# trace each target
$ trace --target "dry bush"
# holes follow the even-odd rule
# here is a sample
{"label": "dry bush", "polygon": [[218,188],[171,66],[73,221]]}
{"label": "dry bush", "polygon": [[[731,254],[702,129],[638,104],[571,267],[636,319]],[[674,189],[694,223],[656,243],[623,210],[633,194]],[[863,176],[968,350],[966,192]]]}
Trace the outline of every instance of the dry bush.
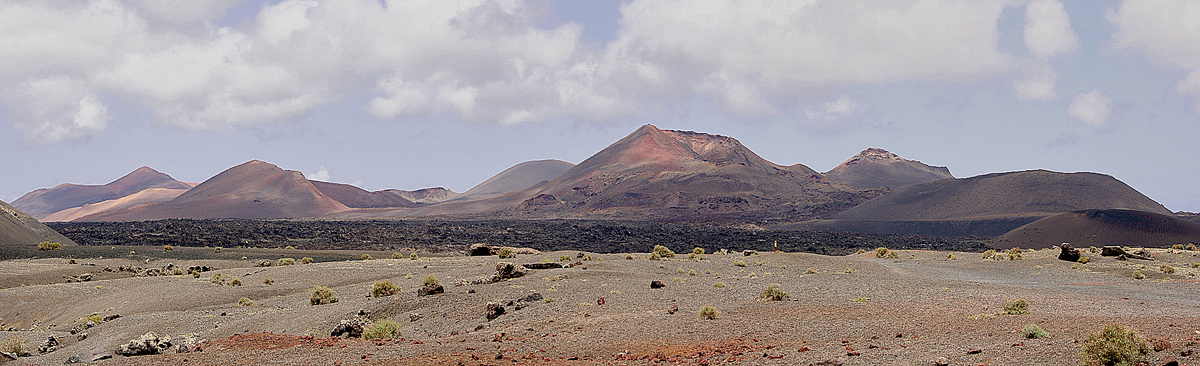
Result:
{"label": "dry bush", "polygon": [[243,283],[241,279],[236,277],[230,281],[228,285],[231,286],[241,286]]}
{"label": "dry bush", "polygon": [[780,284],[771,284],[761,292],[757,299],[760,301],[781,301],[786,299],[790,296],[788,294],[779,288]]}
{"label": "dry bush", "polygon": [[1030,339],[1036,339],[1049,337],[1049,334],[1045,331],[1039,326],[1035,324],[1029,324],[1022,329],[1022,333],[1023,337]]}
{"label": "dry bush", "polygon": [[1086,264],[1090,262],[1090,257],[1082,256],[1076,261],[1081,264]]}
{"label": "dry bush", "polygon": [[214,249],[214,253],[221,253],[222,251],[222,247],[215,247]]}
{"label": "dry bush", "polygon": [[810,267],[805,270],[805,274],[817,274],[818,272],[818,271]]}
{"label": "dry bush", "polygon": [[423,286],[431,286],[438,285],[440,282],[437,277],[433,274],[430,274],[423,279]]}
{"label": "dry bush", "polygon": [[1175,273],[1175,269],[1174,267],[1167,264],[1163,264],[1161,265],[1160,266],[1160,271],[1165,274],[1173,274]]}
{"label": "dry bush", "polygon": [[878,258],[894,259],[898,259],[898,255],[897,252],[890,250],[885,247],[878,247],[875,251],[875,257]]}
{"label": "dry bush", "polygon": [[27,342],[27,339],[19,336],[11,336],[0,344],[0,351],[21,357],[22,356],[28,356],[30,353],[30,349]]}
{"label": "dry bush", "polygon": [[653,253],[657,254],[661,258],[670,258],[675,256],[675,253],[668,248],[662,245],[655,245],[654,250],[653,248]]}
{"label": "dry bush", "polygon": [[498,258],[503,259],[511,258],[515,258],[516,255],[512,247],[501,247],[498,251]]}
{"label": "dry bush", "polygon": [[404,255],[402,253],[398,252],[394,252],[391,257],[393,259],[403,259],[404,257]]}
{"label": "dry bush", "polygon": [[739,260],[735,260],[733,264],[736,266],[741,267],[746,267],[747,265],[747,263],[743,261]]}
{"label": "dry bush", "polygon": [[995,250],[990,249],[982,253],[982,259],[986,259],[984,260],[991,259],[997,253]]}
{"label": "dry bush", "polygon": [[391,282],[387,280],[378,281],[373,284],[372,292],[371,293],[373,297],[381,297],[390,296],[395,294],[401,291],[399,287],[396,286]]}
{"label": "dry bush", "polygon": [[164,252],[169,251],[173,251],[173,246],[169,245],[165,245],[163,246]]}
{"label": "dry bush", "polygon": [[277,260],[277,265],[280,266],[295,265],[296,261],[294,258],[281,258]]}
{"label": "dry bush", "polygon": [[369,254],[362,254],[361,259],[361,260],[365,261],[369,260],[373,260],[373,257]]}
{"label": "dry bush", "polygon": [[409,259],[412,260],[416,260],[418,259],[418,255],[414,252],[412,252],[411,254],[410,252]]}
{"label": "dry bush", "polygon": [[322,286],[318,286],[314,288],[310,297],[310,305],[318,305],[329,304],[338,302],[338,298],[335,292],[330,289],[330,288]]}
{"label": "dry bush", "polygon": [[43,241],[37,245],[37,250],[58,250],[62,249],[62,245],[60,243],[54,242]]}
{"label": "dry bush", "polygon": [[265,277],[263,281],[263,284],[268,285],[273,284],[275,281],[270,277]]}
{"label": "dry bush", "polygon": [[300,259],[301,264],[309,264],[314,262],[313,258],[309,257],[304,257]]}
{"label": "dry bush", "polygon": [[240,297],[237,302],[239,306],[254,306],[255,304],[256,303],[247,297]]}
{"label": "dry bush", "polygon": [[1111,324],[1106,326],[1101,330],[1090,333],[1081,354],[1081,366],[1135,365],[1144,361],[1145,355],[1149,353],[1150,348],[1146,341],[1134,332],[1127,330],[1119,324]]}
{"label": "dry bush", "polygon": [[1028,309],[1029,303],[1024,298],[1011,301],[1005,304],[1005,314],[1011,315],[1028,314],[1031,312]]}
{"label": "dry bush", "polygon": [[210,280],[211,283],[219,285],[223,285],[224,281],[223,276],[219,273],[214,273]]}
{"label": "dry bush", "polygon": [[1139,270],[1135,270],[1132,275],[1133,279],[1138,280],[1144,279],[1145,277],[1145,275]]}
{"label": "dry bush", "polygon": [[401,323],[388,319],[378,321],[367,326],[363,332],[363,338],[368,340],[377,339],[395,339],[401,336],[402,333],[401,328],[402,328]]}
{"label": "dry bush", "polygon": [[1007,250],[1007,259],[1010,261],[1019,260],[1023,260],[1023,250],[1019,248],[1015,247]]}
{"label": "dry bush", "polygon": [[720,311],[715,308],[714,306],[705,305],[700,308],[698,314],[700,318],[710,320],[716,319],[720,316]]}
{"label": "dry bush", "polygon": [[713,286],[719,288],[723,288],[727,286],[727,284],[723,282],[717,282],[713,284]]}

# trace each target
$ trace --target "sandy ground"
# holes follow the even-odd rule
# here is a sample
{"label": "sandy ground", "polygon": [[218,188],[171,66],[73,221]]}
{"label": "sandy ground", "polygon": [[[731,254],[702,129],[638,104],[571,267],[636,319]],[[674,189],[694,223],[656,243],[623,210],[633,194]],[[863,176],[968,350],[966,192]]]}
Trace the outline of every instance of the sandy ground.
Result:
{"label": "sandy ground", "polygon": [[[652,364],[656,363],[778,365],[925,365],[942,356],[955,365],[1075,365],[1088,333],[1110,323],[1122,324],[1146,337],[1168,340],[1172,348],[1147,356],[1154,366],[1170,355],[1185,365],[1200,365],[1200,355],[1180,356],[1181,351],[1200,348],[1200,269],[1189,268],[1199,252],[1155,249],[1156,261],[1120,261],[1091,254],[1092,262],[1082,265],[1056,260],[1057,251],[1028,252],[1018,261],[982,260],[979,253],[899,251],[899,259],[876,259],[871,253],[841,257],[796,253],[764,253],[752,256],[709,254],[697,262],[678,256],[668,261],[648,261],[644,252],[627,261],[624,254],[594,254],[574,268],[534,270],[526,276],[497,283],[456,286],[458,280],[493,274],[497,262],[535,263],[569,256],[574,263],[577,252],[554,252],[502,260],[494,257],[353,260],[264,268],[239,260],[180,260],[78,259],[74,266],[55,258],[0,261],[0,278],[19,277],[29,284],[116,265],[163,266],[169,261],[179,266],[202,264],[224,268],[201,276],[105,277],[89,282],[28,285],[0,289],[0,329],[17,328],[23,331],[0,333],[0,339],[21,335],[35,348],[50,333],[64,341],[62,350],[17,360],[11,364],[61,364],[70,356],[98,348],[110,351],[148,331],[175,337],[197,332],[206,341],[199,352],[117,358],[96,362],[105,365],[249,365],[414,364],[418,365],[601,364]],[[370,320],[395,319],[404,325],[402,339],[381,341],[328,338],[338,321],[355,317],[362,310]],[[547,299],[488,321],[484,315],[487,302],[507,303],[534,293]],[[92,313],[122,315],[86,331],[90,336],[79,341],[67,331]],[[311,287],[330,286],[341,299],[336,304],[309,305]],[[379,298],[367,297],[373,281],[388,280],[403,288],[400,294]],[[432,274],[442,281],[446,293],[421,297],[415,295],[424,277]],[[1020,298],[1029,300],[1031,315],[1000,315],[1006,302]],[[774,283],[790,295],[786,301],[758,302],[759,292]],[[214,272],[243,280],[243,286],[220,286],[208,281]],[[1020,329],[1036,323],[1052,336],[1026,340]],[[705,304],[722,312],[715,320],[701,319],[696,313]],[[1168,276],[1158,269],[1161,263],[1172,264],[1176,271]],[[255,306],[237,306],[240,296],[254,300]],[[1131,279],[1135,269],[1147,274],[1144,280]],[[650,289],[653,280],[664,282],[665,288]]]}

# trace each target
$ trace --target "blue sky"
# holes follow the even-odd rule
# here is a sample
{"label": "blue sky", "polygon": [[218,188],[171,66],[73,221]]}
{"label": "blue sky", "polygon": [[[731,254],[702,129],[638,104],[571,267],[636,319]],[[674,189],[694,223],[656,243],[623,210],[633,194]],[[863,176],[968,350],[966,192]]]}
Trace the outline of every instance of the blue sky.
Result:
{"label": "blue sky", "polygon": [[445,187],[461,192],[512,165],[529,160],[553,158],[577,163],[644,124],[733,136],[766,159],[785,165],[800,163],[825,172],[866,147],[878,147],[933,165],[948,166],[956,177],[1017,170],[1091,171],[1111,174],[1174,210],[1200,211],[1199,165],[1191,161],[1200,127],[1200,3],[1181,0],[1072,1],[1042,0],[952,1],[948,0],[828,1],[612,0],[338,1],[142,0],[46,1],[0,0],[0,141],[8,158],[0,160],[0,199],[11,201],[30,190],[64,183],[103,184],[145,164],[185,181],[198,182],[244,161],[259,159],[318,178],[356,184],[366,189]]}

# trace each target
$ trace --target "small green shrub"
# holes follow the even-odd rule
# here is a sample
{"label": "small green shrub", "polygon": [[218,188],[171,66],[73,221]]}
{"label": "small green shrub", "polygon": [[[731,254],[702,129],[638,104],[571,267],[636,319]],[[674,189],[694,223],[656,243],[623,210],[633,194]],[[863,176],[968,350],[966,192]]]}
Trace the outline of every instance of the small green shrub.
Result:
{"label": "small green shrub", "polygon": [[240,297],[237,302],[239,306],[254,306],[255,304],[256,303],[247,297]]}
{"label": "small green shrub", "polygon": [[818,272],[818,271],[810,267],[805,270],[805,274],[817,274]]}
{"label": "small green shrub", "polygon": [[163,246],[164,252],[170,251],[173,251],[173,246],[169,245],[165,245]]}
{"label": "small green shrub", "polygon": [[738,267],[746,267],[747,265],[747,263],[743,261],[739,260],[735,260],[733,264]]}
{"label": "small green shrub", "polygon": [[684,274],[688,272],[683,268],[681,267],[679,268],[677,268],[676,273],[680,274]]}
{"label": "small green shrub", "polygon": [[221,253],[222,251],[222,247],[215,247],[214,249],[214,253]]}
{"label": "small green shrub", "polygon": [[369,254],[362,254],[361,259],[362,260],[364,261],[373,260],[373,257]]}
{"label": "small green shrub", "polygon": [[1029,304],[1024,298],[1011,301],[1005,304],[1005,313],[1009,315],[1029,314],[1030,312],[1028,309]]}
{"label": "small green shrub", "polygon": [[635,257],[631,254],[629,254],[627,253],[625,257],[626,260],[633,260],[634,258]]}
{"label": "small green shrub", "polygon": [[1086,264],[1090,262],[1090,257],[1084,256],[1082,256],[1076,261],[1081,264]]}
{"label": "small green shrub", "polygon": [[661,260],[662,257],[659,254],[655,252],[648,253],[647,260],[652,260],[654,261]]}
{"label": "small green shrub", "polygon": [[[559,260],[561,262],[567,262],[571,260],[570,256],[566,255],[560,255]],[[632,259],[632,255],[631,257],[630,255],[628,259]]]}
{"label": "small green shrub", "polygon": [[878,258],[894,259],[898,259],[898,255],[897,252],[890,250],[885,247],[878,247],[875,251],[875,257]]}
{"label": "small green shrub", "polygon": [[55,242],[43,241],[37,245],[38,250],[58,250],[62,249],[62,244]]}
{"label": "small green shrub", "polygon": [[952,253],[948,253],[946,258],[949,260],[956,260],[958,259],[956,255]]}
{"label": "small green shrub", "polygon": [[437,285],[440,283],[438,279],[434,274],[430,274],[423,279],[423,286],[430,286]]}
{"label": "small green shrub", "polygon": [[720,316],[720,311],[715,308],[714,306],[705,305],[700,308],[698,314],[700,318],[710,320],[716,319]]}
{"label": "small green shrub", "polygon": [[1186,250],[1195,251],[1197,250],[1197,246],[1193,243],[1190,243],[1185,246],[1185,248]]}
{"label": "small green shrub", "polygon": [[697,273],[694,269],[690,269],[688,273],[689,275],[693,276],[697,275]]}
{"label": "small green shrub", "polygon": [[1090,366],[1108,366],[1112,365],[1129,366],[1143,362],[1150,349],[1148,343],[1133,331],[1127,330],[1119,324],[1111,324],[1098,331],[1090,332],[1081,355],[1081,365]]}
{"label": "small green shrub", "polygon": [[705,249],[704,249],[700,247],[695,247],[692,252],[692,253],[697,255],[701,255],[705,254]]}
{"label": "small green shrub", "polygon": [[982,253],[982,259],[991,259],[997,253],[996,250],[995,250],[990,249]]}
{"label": "small green shrub", "polygon": [[91,323],[95,324],[99,324],[103,322],[103,318],[99,313],[95,313],[88,316],[83,319],[85,323],[90,321]]}
{"label": "small green shrub", "polygon": [[385,319],[373,323],[367,326],[363,332],[363,338],[368,340],[377,339],[395,339],[401,336],[402,332],[401,329],[402,327],[400,323],[389,319]]}
{"label": "small green shrub", "polygon": [[415,252],[411,252],[413,253],[410,253],[409,258],[411,260],[418,260],[419,257],[418,256]]}
{"label": "small green shrub", "polygon": [[1184,249],[1184,245],[1182,244],[1174,244],[1171,249],[1182,250]]}
{"label": "small green shrub", "polygon": [[270,285],[274,283],[276,281],[269,277],[265,277],[263,280],[263,284],[268,285]]}
{"label": "small green shrub", "polygon": [[310,264],[314,262],[313,258],[309,257],[302,257],[300,261],[301,264]]}
{"label": "small green shrub", "polygon": [[277,266],[282,266],[295,265],[297,261],[293,258],[279,258],[277,262]]}
{"label": "small green shrub", "polygon": [[1133,279],[1138,280],[1144,279],[1145,277],[1145,275],[1139,270],[1135,270],[1132,275]]}
{"label": "small green shrub", "polygon": [[656,245],[652,251],[657,254],[662,258],[670,258],[675,256],[675,253],[668,248],[662,245]]}
{"label": "small green shrub", "polygon": [[216,273],[214,274],[213,274],[210,280],[211,283],[219,285],[223,285],[224,281],[223,277],[220,273]]}
{"label": "small green shrub", "polygon": [[394,252],[391,256],[392,259],[403,259],[404,257],[404,255],[402,253],[398,252]]}
{"label": "small green shrub", "polygon": [[330,288],[322,286],[318,286],[314,288],[310,297],[310,305],[318,305],[329,304],[338,302],[338,298],[335,292],[330,289]]}
{"label": "small green shrub", "polygon": [[859,249],[859,250],[855,253],[860,255],[868,252],[864,249]]}
{"label": "small green shrub", "polygon": [[293,246],[289,245],[284,247],[285,250],[292,250],[297,249]]}
{"label": "small green shrub", "polygon": [[688,256],[688,260],[695,262],[699,261],[701,258],[701,256],[700,256],[695,253],[689,253]]}
{"label": "small green shrub", "polygon": [[1007,259],[1010,261],[1023,260],[1023,250],[1019,248],[1015,247],[1007,250]]}
{"label": "small green shrub", "polygon": [[865,297],[859,297],[851,300],[854,302],[859,303],[861,303],[866,302],[870,300],[869,298]]}
{"label": "small green shrub", "polygon": [[195,278],[199,278],[201,274],[199,271],[193,270],[189,273]]}
{"label": "small green shrub", "polygon": [[788,294],[779,288],[780,284],[771,284],[761,292],[757,299],[760,301],[781,301],[786,299],[790,296]]}
{"label": "small green shrub", "polygon": [[19,336],[11,336],[0,344],[0,351],[21,357],[30,355],[30,349],[27,342],[27,339]]}
{"label": "small green shrub", "polygon": [[498,251],[498,258],[502,259],[511,258],[515,258],[516,254],[515,253],[511,247],[501,247]]}
{"label": "small green shrub", "polygon": [[1035,324],[1030,324],[1025,326],[1022,330],[1022,336],[1029,339],[1037,339],[1049,337],[1049,334],[1045,331],[1039,326]]}
{"label": "small green shrub", "polygon": [[230,281],[228,285],[231,286],[241,286],[243,283],[241,279],[236,277]]}
{"label": "small green shrub", "polygon": [[715,287],[719,288],[723,288],[727,286],[727,284],[723,282],[716,282],[712,285]]}
{"label": "small green shrub", "polygon": [[1175,269],[1174,267],[1167,264],[1161,264],[1160,267],[1160,271],[1165,274],[1173,274],[1175,273]]}
{"label": "small green shrub", "polygon": [[172,274],[176,276],[180,276],[184,275],[184,270],[181,268],[177,268],[179,267],[172,269]]}
{"label": "small green shrub", "polygon": [[391,282],[387,280],[379,281],[374,283],[371,293],[373,297],[384,297],[393,295],[400,292],[400,289]]}

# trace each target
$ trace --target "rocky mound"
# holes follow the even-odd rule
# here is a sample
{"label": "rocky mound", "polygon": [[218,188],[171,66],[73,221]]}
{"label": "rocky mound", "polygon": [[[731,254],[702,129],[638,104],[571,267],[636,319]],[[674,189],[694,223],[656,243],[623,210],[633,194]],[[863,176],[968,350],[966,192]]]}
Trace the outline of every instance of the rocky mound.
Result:
{"label": "rocky mound", "polygon": [[946,167],[927,165],[918,161],[904,159],[897,155],[879,148],[870,148],[863,151],[826,173],[827,177],[854,187],[865,189],[882,187],[897,188],[907,185],[923,183],[937,180],[954,178]]}
{"label": "rocky mound", "polygon": [[513,166],[495,175],[465,192],[462,197],[479,197],[496,194],[521,191],[552,180],[572,168],[574,164],[559,160],[550,159],[524,162]]}
{"label": "rocky mound", "polygon": [[412,201],[406,199],[400,196],[387,191],[380,191],[370,192],[352,185],[317,181],[311,181],[316,188],[322,193],[339,202],[351,208],[376,208],[399,207],[411,207],[415,205]]}
{"label": "rocky mound", "polygon": [[293,218],[316,217],[349,209],[348,207],[324,194],[300,172],[284,170],[270,163],[255,160],[231,168],[209,179],[185,193],[169,201],[143,205],[82,217],[76,221],[108,221],[145,220],[171,218]]}
{"label": "rocky mound", "polygon": [[35,245],[44,241],[56,242],[66,245],[75,245],[73,241],[61,235],[27,214],[0,200],[0,245],[14,244],[21,245]]}
{"label": "rocky mound", "polygon": [[1159,247],[1177,244],[1200,243],[1200,224],[1171,215],[1131,210],[1084,210],[1054,215],[1019,227],[1001,236],[991,244],[996,247],[1042,248],[1067,242],[1076,247],[1129,245]]}
{"label": "rocky mound", "polygon": [[40,219],[65,209],[116,199],[140,192],[147,189],[156,188],[183,190],[191,189],[192,185],[178,181],[167,175],[148,167],[143,166],[119,179],[104,185],[88,185],[64,184],[48,189],[39,189],[28,193],[12,202],[14,206],[34,217]]}

